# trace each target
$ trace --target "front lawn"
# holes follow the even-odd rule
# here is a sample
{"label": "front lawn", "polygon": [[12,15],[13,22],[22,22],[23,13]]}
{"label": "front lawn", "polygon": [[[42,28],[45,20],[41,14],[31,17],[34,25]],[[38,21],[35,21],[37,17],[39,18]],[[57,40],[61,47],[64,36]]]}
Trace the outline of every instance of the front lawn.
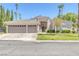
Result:
{"label": "front lawn", "polygon": [[79,34],[67,33],[55,33],[51,34],[38,34],[37,39],[38,40],[79,40],[78,35]]}

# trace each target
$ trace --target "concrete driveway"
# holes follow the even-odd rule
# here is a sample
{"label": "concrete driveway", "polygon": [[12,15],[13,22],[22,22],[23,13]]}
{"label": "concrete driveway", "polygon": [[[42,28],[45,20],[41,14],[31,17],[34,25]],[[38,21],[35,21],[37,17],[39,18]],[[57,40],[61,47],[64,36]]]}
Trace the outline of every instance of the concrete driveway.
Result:
{"label": "concrete driveway", "polygon": [[4,34],[0,36],[0,40],[26,40],[24,41],[28,40],[26,41],[32,41],[36,40],[37,34],[38,33],[6,33],[8,34]]}
{"label": "concrete driveway", "polygon": [[42,43],[38,42],[28,42],[30,41],[26,42],[28,41],[13,40],[0,40],[0,56],[79,56],[79,42],[40,42]]}

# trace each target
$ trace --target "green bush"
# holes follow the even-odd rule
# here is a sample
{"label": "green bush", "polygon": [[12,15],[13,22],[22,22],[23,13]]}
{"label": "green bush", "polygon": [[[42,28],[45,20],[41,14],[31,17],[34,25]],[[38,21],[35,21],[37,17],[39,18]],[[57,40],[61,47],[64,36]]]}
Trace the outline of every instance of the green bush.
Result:
{"label": "green bush", "polygon": [[62,30],[62,33],[70,33],[70,30]]}
{"label": "green bush", "polygon": [[47,33],[55,33],[55,30],[47,30]]}
{"label": "green bush", "polygon": [[76,33],[76,31],[72,31],[72,33]]}
{"label": "green bush", "polygon": [[57,30],[56,33],[59,33],[61,31]]}
{"label": "green bush", "polygon": [[[55,30],[48,30],[47,33],[55,33]],[[56,33],[59,33],[61,31],[57,30]]]}

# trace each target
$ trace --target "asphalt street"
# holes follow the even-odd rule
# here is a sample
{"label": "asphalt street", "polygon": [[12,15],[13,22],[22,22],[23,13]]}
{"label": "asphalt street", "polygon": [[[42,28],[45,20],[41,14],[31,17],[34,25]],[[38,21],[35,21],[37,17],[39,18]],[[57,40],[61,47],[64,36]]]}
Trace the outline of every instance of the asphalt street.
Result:
{"label": "asphalt street", "polygon": [[0,56],[79,56],[79,43],[77,42],[29,42],[25,41],[13,40],[0,40]]}

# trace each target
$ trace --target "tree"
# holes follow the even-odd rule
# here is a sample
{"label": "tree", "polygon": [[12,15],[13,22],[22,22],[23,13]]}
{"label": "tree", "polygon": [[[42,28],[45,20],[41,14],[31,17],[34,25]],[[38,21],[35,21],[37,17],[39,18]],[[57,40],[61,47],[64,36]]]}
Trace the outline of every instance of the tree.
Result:
{"label": "tree", "polygon": [[1,3],[0,5],[0,27],[4,32],[4,26],[5,14],[5,10],[2,5]]}
{"label": "tree", "polygon": [[65,14],[63,18],[65,20],[73,22],[72,23],[73,30],[72,28],[73,31],[77,26],[76,22],[77,20],[77,15],[73,13],[68,13],[66,14]]}
{"label": "tree", "polygon": [[11,15],[10,20],[13,21],[14,15],[13,17],[14,14],[12,9],[11,11]]}
{"label": "tree", "polygon": [[63,14],[63,12],[64,4],[60,4],[58,7],[59,11],[58,17],[61,18]]}
{"label": "tree", "polygon": [[[57,30],[61,31],[61,24],[63,20],[61,19],[63,18],[54,18],[54,24],[53,24],[55,27],[55,33]],[[58,30],[58,28],[59,28],[59,29]]]}
{"label": "tree", "polygon": [[10,12],[7,8],[6,15],[5,21],[10,21],[11,20],[10,17]]}
{"label": "tree", "polygon": [[9,12],[11,11],[7,9],[7,10],[4,8],[2,4],[0,4],[0,28],[4,30],[6,29],[4,29],[5,27],[4,22],[7,21],[9,21],[13,20],[13,11]]}
{"label": "tree", "polygon": [[0,8],[0,27],[2,27],[4,22],[5,16],[5,11],[1,3]]}
{"label": "tree", "polygon": [[71,21],[75,23],[77,20],[77,15],[73,13],[70,12],[70,13],[65,14],[63,18],[65,19],[63,20]]}

